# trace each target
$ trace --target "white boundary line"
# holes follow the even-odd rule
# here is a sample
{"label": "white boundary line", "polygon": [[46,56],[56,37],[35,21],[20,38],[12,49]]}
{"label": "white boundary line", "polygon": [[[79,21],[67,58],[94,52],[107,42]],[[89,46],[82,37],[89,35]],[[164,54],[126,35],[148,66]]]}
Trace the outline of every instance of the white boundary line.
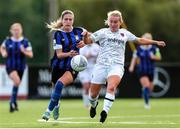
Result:
{"label": "white boundary line", "polygon": [[[135,121],[123,121],[125,122],[121,121],[123,122],[107,122],[107,124],[135,124],[148,125],[146,124],[151,125],[164,125],[169,124],[171,125],[180,124],[180,122],[177,123],[168,121],[161,122],[163,121],[149,122]],[[36,121],[39,121],[37,122],[48,123],[55,123],[70,124],[101,124],[100,122],[96,122],[84,121],[70,121],[56,120],[51,120],[51,119],[47,121],[43,120],[44,119],[40,119]]]}
{"label": "white boundary line", "polygon": [[[180,117],[180,114],[170,114],[168,115],[146,115],[132,116],[110,116],[107,118],[111,119],[115,119],[120,118],[118,119],[125,118],[140,118],[153,117],[153,118],[156,117],[156,118],[159,117],[164,117],[162,118],[167,117],[167,118],[172,117]],[[90,119],[90,117],[61,117],[60,120],[72,120],[76,119],[74,120],[78,119],[80,120],[83,119],[81,120]]]}
{"label": "white boundary line", "polygon": [[[47,121],[40,119],[36,121],[40,122],[55,123],[74,124],[98,124],[101,122],[87,121],[82,121],[84,120],[88,120],[91,118],[87,117],[63,117],[58,120],[55,120],[51,119],[48,121]],[[180,121],[176,122],[166,121],[161,122],[163,121],[148,122],[136,121],[131,120],[133,121],[110,121],[106,123],[111,124],[140,124],[144,125],[149,124],[153,125],[158,124],[156,125],[161,125],[165,124],[163,125],[169,124],[171,125],[180,124]],[[132,116],[111,116],[107,118],[111,119],[115,119],[119,118],[117,119],[124,118],[137,118],[154,117],[180,117],[180,115],[176,114],[170,114],[168,115],[148,115]],[[72,121],[74,120],[83,120],[81,121]]]}

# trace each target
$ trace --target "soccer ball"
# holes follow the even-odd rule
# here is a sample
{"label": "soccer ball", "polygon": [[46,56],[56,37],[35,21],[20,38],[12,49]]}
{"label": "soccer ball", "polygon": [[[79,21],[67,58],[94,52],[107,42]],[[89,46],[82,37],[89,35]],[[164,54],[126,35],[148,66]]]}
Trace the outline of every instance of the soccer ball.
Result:
{"label": "soccer ball", "polygon": [[79,72],[85,70],[87,68],[88,62],[85,56],[79,55],[74,56],[71,60],[71,66],[73,70]]}

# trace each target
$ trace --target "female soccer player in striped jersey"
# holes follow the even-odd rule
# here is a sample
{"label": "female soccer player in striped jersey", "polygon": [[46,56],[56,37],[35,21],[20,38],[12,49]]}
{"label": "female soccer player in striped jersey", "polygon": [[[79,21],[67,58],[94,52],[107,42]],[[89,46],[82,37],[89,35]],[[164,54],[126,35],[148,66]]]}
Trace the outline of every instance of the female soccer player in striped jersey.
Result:
{"label": "female soccer player in striped jersey", "polygon": [[107,119],[107,115],[115,99],[115,93],[118,86],[121,81],[124,71],[125,46],[127,41],[132,41],[137,43],[143,45],[155,44],[161,46],[165,46],[165,42],[163,41],[157,41],[143,38],[139,38],[132,34],[132,33],[125,29],[120,29],[120,27],[123,22],[122,16],[120,11],[116,10],[112,11],[110,11],[107,15],[107,19],[105,23],[109,26],[108,28],[104,28],[99,30],[94,33],[90,34],[90,33],[86,31],[83,33],[84,37],[84,42],[88,44],[95,42],[99,43],[100,47],[99,55],[98,55],[97,59],[97,63],[95,67],[92,75],[93,75],[91,82],[90,90],[89,94],[90,104],[91,102],[90,116],[91,118],[95,117],[96,113],[96,108],[98,104],[98,98],[101,87],[101,85],[106,83],[107,81],[107,89],[104,101],[103,109],[100,115],[100,122],[104,123],[103,122]]}
{"label": "female soccer player in striped jersey", "polygon": [[[150,107],[149,100],[150,93],[153,89],[153,87],[154,87],[152,82],[153,80],[155,66],[154,62],[156,61],[160,61],[161,59],[161,55],[159,49],[156,45],[139,45],[137,49],[133,54],[133,55],[129,69],[130,72],[133,72],[134,70],[135,65],[137,64],[137,73],[139,77],[140,81],[141,84],[143,88],[142,90],[145,103],[144,107],[147,109],[151,108]],[[141,37],[144,38],[152,40],[152,35],[150,33],[146,33]]]}
{"label": "female soccer player in striped jersey", "polygon": [[12,80],[14,84],[13,85],[12,94],[10,100],[10,112],[13,112],[18,110],[17,100],[18,88],[21,82],[24,70],[26,66],[26,56],[32,59],[33,55],[31,44],[28,40],[28,39],[23,36],[23,32],[22,25],[19,23],[15,23],[11,25],[10,30],[12,36],[5,39],[1,46],[1,53],[3,58],[6,58],[6,70],[9,76]]}
{"label": "female soccer player in striped jersey", "polygon": [[51,61],[52,73],[52,82],[54,86],[54,89],[51,96],[51,100],[50,101],[47,109],[44,114],[43,113],[42,119],[47,120],[49,120],[50,116],[50,114],[53,110],[53,116],[55,120],[57,120],[59,116],[59,102],[61,95],[61,94],[63,87],[67,86],[73,82],[76,77],[78,73],[78,72],[73,71],[70,65],[71,60],[73,56],[79,54],[79,48],[83,47],[85,45],[83,41],[82,40],[82,36],[81,34],[84,30],[85,29],[73,27],[74,18],[74,14],[73,12],[69,10],[64,10],[66,11],[63,11],[60,17],[56,22],[53,22],[47,27],[55,31],[54,36],[53,45],[54,51],[55,49],[54,55]]}

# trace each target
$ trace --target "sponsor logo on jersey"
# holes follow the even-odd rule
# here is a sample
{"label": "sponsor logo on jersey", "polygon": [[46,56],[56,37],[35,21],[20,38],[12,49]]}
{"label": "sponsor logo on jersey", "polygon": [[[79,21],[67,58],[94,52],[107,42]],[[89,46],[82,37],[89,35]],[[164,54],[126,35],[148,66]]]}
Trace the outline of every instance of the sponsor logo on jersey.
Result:
{"label": "sponsor logo on jersey", "polygon": [[108,38],[108,42],[117,42],[118,44],[123,43],[124,43],[124,41],[120,39],[112,38]]}

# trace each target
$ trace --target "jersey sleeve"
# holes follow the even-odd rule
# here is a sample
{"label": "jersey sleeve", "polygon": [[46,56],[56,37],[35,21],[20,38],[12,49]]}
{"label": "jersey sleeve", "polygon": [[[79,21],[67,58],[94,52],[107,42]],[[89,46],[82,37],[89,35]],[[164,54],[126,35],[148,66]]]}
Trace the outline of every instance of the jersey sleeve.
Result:
{"label": "jersey sleeve", "polygon": [[133,53],[133,56],[131,57],[136,58],[138,57],[138,53],[136,49]]}
{"label": "jersey sleeve", "polygon": [[59,33],[59,32],[56,31],[54,34],[53,43],[53,48],[54,50],[61,49],[62,49],[61,37]]}
{"label": "jersey sleeve", "polygon": [[2,42],[1,46],[5,48],[6,48],[6,43],[7,39],[6,39]]}
{"label": "jersey sleeve", "polygon": [[133,34],[127,30],[125,29],[124,29],[127,37],[127,41],[133,41],[131,42],[137,41],[138,37],[137,37]]}
{"label": "jersey sleeve", "polygon": [[96,43],[102,39],[104,38],[104,29],[101,29],[97,31],[93,33],[92,33],[90,37],[94,43]]}
{"label": "jersey sleeve", "polygon": [[81,33],[88,30],[84,29],[86,28],[80,27],[79,27],[74,28],[78,31],[82,32]]}
{"label": "jersey sleeve", "polygon": [[161,53],[159,48],[157,47],[156,46],[154,54],[158,57],[161,57]]}
{"label": "jersey sleeve", "polygon": [[6,40],[5,38],[1,45],[2,47],[6,48],[7,47],[7,43],[9,39],[9,37],[6,37]]}
{"label": "jersey sleeve", "polygon": [[24,44],[24,48],[29,51],[32,51],[32,47],[31,42],[26,39],[25,38]]}
{"label": "jersey sleeve", "polygon": [[153,52],[155,55],[157,51],[158,53],[160,51],[158,47],[154,45],[153,46]]}

